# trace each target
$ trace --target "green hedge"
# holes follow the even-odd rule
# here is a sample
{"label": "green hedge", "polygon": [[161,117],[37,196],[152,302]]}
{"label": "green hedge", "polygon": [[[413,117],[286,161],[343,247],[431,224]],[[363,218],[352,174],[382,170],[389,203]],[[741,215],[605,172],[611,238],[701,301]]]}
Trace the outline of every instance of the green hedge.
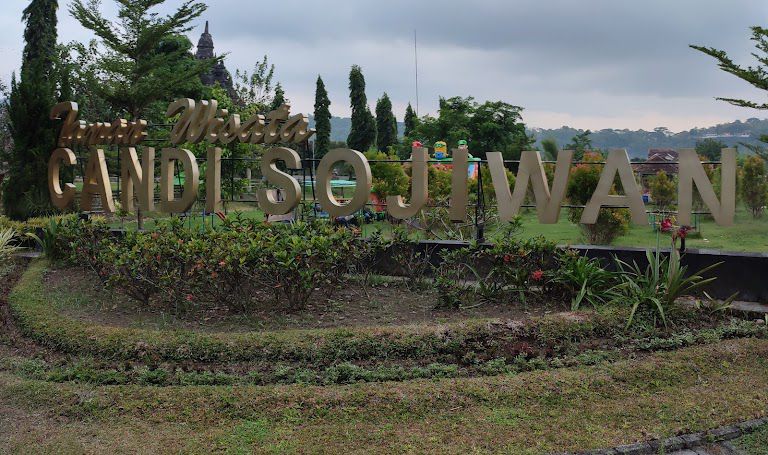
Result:
{"label": "green hedge", "polygon": [[344,361],[441,358],[460,359],[468,353],[476,353],[489,358],[514,356],[514,349],[531,349],[552,352],[563,352],[572,343],[595,337],[612,337],[623,330],[625,315],[620,313],[595,314],[572,320],[553,315],[533,319],[522,325],[498,324],[491,320],[474,320],[446,325],[323,329],[238,333],[203,333],[184,330],[163,331],[103,326],[85,323],[62,315],[57,309],[62,302],[47,293],[42,283],[49,263],[41,260],[31,264],[9,297],[11,309],[17,324],[25,335],[43,344],[67,353],[92,355],[110,359],[128,359],[217,362],[248,361],[279,361],[327,364]]}

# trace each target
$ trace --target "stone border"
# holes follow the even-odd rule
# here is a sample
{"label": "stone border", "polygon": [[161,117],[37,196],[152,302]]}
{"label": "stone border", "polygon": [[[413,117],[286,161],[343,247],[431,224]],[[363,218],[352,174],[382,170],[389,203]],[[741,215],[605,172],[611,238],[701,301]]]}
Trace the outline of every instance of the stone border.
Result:
{"label": "stone border", "polygon": [[732,440],[751,433],[763,425],[768,425],[768,417],[759,419],[755,419],[733,425],[721,427],[712,430],[677,436],[661,440],[654,440],[611,448],[585,452],[577,452],[581,455],[657,455],[663,447],[664,453],[699,447],[703,445]]}

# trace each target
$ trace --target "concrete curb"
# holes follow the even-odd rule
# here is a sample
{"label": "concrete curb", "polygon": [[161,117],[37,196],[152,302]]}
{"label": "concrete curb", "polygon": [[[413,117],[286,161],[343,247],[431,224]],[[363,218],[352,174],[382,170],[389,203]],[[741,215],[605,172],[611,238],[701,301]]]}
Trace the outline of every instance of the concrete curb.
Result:
{"label": "concrete curb", "polygon": [[653,455],[687,449],[692,449],[703,445],[727,441],[749,434],[763,425],[768,425],[768,417],[751,420],[733,425],[721,427],[704,432],[700,432],[658,440],[654,440],[604,449],[575,453],[581,455]]}

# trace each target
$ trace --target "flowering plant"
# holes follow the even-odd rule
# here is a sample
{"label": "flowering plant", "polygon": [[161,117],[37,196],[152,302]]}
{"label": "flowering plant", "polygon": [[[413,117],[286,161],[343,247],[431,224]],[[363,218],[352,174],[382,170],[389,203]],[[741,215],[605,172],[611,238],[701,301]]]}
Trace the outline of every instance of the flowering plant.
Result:
{"label": "flowering plant", "polygon": [[677,249],[677,241],[678,239],[684,242],[687,236],[695,228],[685,225],[676,225],[676,218],[669,216],[660,221],[657,226],[659,231],[670,235],[673,249]]}

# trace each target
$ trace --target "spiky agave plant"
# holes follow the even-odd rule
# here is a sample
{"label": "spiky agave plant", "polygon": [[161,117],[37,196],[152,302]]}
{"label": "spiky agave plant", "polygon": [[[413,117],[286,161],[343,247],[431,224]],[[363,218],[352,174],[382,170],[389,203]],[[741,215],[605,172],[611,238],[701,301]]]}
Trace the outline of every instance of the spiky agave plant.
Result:
{"label": "spiky agave plant", "polygon": [[0,230],[0,259],[5,260],[15,253],[23,249],[15,243],[17,243],[16,236],[16,231],[12,229],[8,228],[9,229]]}
{"label": "spiky agave plant", "polygon": [[623,261],[616,259],[621,282],[610,290],[613,303],[629,304],[631,309],[627,324],[627,328],[631,325],[638,311],[645,308],[656,314],[661,320],[665,327],[667,326],[667,315],[675,306],[677,299],[694,291],[714,281],[716,277],[704,278],[705,274],[722,264],[721,262],[708,266],[688,276],[687,267],[681,265],[679,252],[674,248],[666,258],[657,247],[656,251],[646,250],[646,257],[649,265],[643,270],[634,260],[631,265]]}

